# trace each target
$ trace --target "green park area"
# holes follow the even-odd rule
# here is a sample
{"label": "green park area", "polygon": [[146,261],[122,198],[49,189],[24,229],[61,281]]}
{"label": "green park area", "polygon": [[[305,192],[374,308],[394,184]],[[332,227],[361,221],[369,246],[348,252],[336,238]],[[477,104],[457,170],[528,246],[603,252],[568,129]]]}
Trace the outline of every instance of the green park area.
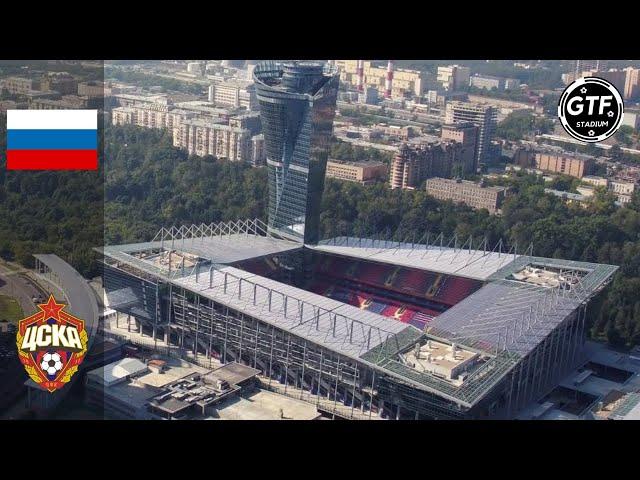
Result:
{"label": "green park area", "polygon": [[22,309],[19,303],[14,298],[4,295],[0,295],[0,320],[6,320],[13,323],[17,322],[24,317]]}

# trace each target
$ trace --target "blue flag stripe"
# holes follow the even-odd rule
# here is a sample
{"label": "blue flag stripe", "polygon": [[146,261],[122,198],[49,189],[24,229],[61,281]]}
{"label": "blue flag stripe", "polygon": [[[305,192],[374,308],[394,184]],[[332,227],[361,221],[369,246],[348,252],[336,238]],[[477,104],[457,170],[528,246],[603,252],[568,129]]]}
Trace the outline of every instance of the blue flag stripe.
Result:
{"label": "blue flag stripe", "polygon": [[28,130],[7,130],[7,150],[97,150],[97,130]]}

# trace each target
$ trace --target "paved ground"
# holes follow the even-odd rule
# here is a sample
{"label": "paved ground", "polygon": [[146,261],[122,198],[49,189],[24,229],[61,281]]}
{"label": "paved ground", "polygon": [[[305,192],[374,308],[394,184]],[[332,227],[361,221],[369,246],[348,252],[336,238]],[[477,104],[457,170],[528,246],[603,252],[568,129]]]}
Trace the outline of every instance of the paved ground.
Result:
{"label": "paved ground", "polygon": [[271,392],[263,390],[257,390],[244,398],[238,397],[232,398],[218,406],[216,409],[220,418],[224,420],[313,420],[320,416],[314,405],[287,397]]}

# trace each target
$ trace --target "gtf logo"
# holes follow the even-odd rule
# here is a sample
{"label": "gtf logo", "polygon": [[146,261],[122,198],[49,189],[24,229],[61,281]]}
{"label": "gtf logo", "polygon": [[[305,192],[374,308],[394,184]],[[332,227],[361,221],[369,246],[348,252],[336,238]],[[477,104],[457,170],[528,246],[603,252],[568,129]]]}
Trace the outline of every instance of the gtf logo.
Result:
{"label": "gtf logo", "polygon": [[576,80],[565,89],[559,101],[558,108],[558,116],[565,130],[574,138],[584,142],[591,143],[600,142],[612,136],[620,126],[623,116],[623,103],[622,98],[616,87],[606,80],[596,77],[584,77]]}

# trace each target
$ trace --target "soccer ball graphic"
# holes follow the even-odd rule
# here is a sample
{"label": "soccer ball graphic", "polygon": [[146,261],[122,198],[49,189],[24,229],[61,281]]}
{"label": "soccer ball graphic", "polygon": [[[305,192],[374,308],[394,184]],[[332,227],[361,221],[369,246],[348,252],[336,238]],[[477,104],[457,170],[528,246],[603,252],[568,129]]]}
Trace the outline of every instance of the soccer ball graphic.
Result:
{"label": "soccer ball graphic", "polygon": [[60,355],[56,353],[47,352],[42,358],[41,367],[44,372],[51,376],[62,370],[63,366]]}

